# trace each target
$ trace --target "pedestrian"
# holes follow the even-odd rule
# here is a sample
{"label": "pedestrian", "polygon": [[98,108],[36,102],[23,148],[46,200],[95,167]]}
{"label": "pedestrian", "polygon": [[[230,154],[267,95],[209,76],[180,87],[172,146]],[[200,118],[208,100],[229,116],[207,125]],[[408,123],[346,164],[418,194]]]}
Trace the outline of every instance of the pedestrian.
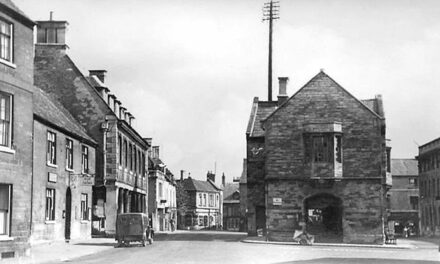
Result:
{"label": "pedestrian", "polygon": [[170,221],[171,231],[174,232],[175,230],[174,219],[170,219]]}

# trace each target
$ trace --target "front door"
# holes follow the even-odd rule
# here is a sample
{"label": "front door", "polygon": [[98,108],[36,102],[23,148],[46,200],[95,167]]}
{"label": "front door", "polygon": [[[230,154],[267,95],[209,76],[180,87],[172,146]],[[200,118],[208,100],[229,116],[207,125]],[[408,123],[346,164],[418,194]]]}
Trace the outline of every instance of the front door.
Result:
{"label": "front door", "polygon": [[68,241],[70,240],[71,234],[71,190],[69,186],[66,191],[66,197],[65,220],[65,240]]}

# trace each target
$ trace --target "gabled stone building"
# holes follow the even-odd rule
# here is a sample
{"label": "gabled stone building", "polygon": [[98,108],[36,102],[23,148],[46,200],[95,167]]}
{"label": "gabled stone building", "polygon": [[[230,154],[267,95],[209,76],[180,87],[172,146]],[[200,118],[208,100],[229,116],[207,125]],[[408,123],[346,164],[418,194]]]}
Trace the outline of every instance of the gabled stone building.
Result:
{"label": "gabled stone building", "polygon": [[37,42],[35,46],[34,75],[35,84],[61,103],[81,125],[85,128],[87,132],[98,144],[96,152],[95,185],[93,189],[92,211],[93,229],[95,234],[114,235],[116,218],[118,213],[131,212],[147,212],[147,192],[148,188],[147,169],[147,153],[149,145],[132,126],[133,117],[110,90],[105,83],[106,70],[94,70],[89,72],[89,76],[84,76],[67,53],[66,33],[67,21],[37,21]]}
{"label": "gabled stone building", "polygon": [[91,238],[92,187],[94,183],[95,167],[95,152],[96,142],[88,135],[83,127],[56,100],[52,100],[45,92],[36,87],[33,94],[33,105],[34,113],[33,136],[34,141],[33,146],[32,209],[32,227],[31,242],[54,240],[86,239]]}
{"label": "gabled stone building", "polygon": [[387,188],[386,183],[386,162],[385,121],[381,97],[364,101],[358,100],[326,74],[321,71],[289,99],[286,93],[287,78],[280,78],[280,92],[277,102],[263,102],[255,98],[253,104],[246,134],[247,142],[248,232],[255,235],[258,229],[266,233],[269,240],[292,241],[294,230],[304,228],[316,237],[316,241],[325,241],[355,243],[383,243],[384,225],[386,220],[385,201]]}

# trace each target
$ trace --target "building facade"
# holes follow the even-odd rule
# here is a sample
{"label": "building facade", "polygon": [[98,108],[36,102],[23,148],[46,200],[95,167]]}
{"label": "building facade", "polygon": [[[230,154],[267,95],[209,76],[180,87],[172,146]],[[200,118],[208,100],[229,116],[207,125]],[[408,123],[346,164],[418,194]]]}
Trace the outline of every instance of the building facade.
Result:
{"label": "building facade", "polygon": [[98,144],[96,151],[95,184],[93,188],[92,209],[92,217],[93,233],[111,236],[115,234],[116,217],[118,213],[131,212],[147,212],[147,193],[148,189],[147,168],[147,153],[149,145],[132,126],[133,115],[127,110],[105,84],[105,70],[94,70],[89,72],[89,76],[84,76],[76,66],[67,53],[68,47],[65,42],[65,37],[67,21],[37,21],[37,42],[35,46],[35,76],[34,74],[35,84],[61,103],[78,122],[85,128],[87,132]]}
{"label": "building facade", "polygon": [[33,115],[32,111],[33,83],[33,28],[35,23],[31,20],[9,0],[0,0],[0,259],[17,257],[29,254],[29,239],[31,228],[31,214],[32,202],[31,198],[32,158],[32,125]]}
{"label": "building facade", "polygon": [[234,231],[240,231],[244,222],[241,216],[240,209],[240,199],[239,178],[237,181],[230,183],[223,183],[223,230]]}
{"label": "building facade", "polygon": [[[222,216],[222,201],[223,197],[222,189],[215,184],[212,180],[208,178],[207,181],[201,181],[189,177],[185,179],[181,178],[177,185],[178,197],[184,197],[180,199],[177,199],[178,213],[178,226],[182,229],[220,229],[223,223]],[[210,178],[213,174],[208,173]]]}
{"label": "building facade", "polygon": [[33,149],[32,208],[32,228],[31,241],[48,240],[57,240],[84,239],[91,238],[92,187],[94,183],[95,167],[95,152],[96,142],[88,135],[83,127],[58,103],[50,99],[40,88],[34,90],[33,103],[34,115],[33,136],[34,140]]}
{"label": "building facade", "polygon": [[406,237],[419,234],[419,201],[418,168],[418,163],[416,159],[392,159],[391,162],[392,186],[388,193],[388,200],[390,204],[390,209],[388,219],[388,225],[393,228],[395,234]]}
{"label": "building facade", "polygon": [[326,74],[321,71],[289,99],[286,92],[287,78],[280,78],[280,92],[277,102],[261,102],[255,97],[253,104],[247,134],[248,233],[265,232],[269,240],[282,241],[292,240],[294,230],[303,229],[315,236],[315,241],[321,242],[369,243],[380,244],[384,242],[384,224],[386,220],[385,202],[387,189],[386,176],[386,160],[385,121],[381,97],[370,100],[359,101]]}
{"label": "building facade", "polygon": [[440,139],[436,139],[419,147],[419,154],[417,158],[418,159],[419,169],[420,207],[420,234],[429,236],[432,235],[440,235]]}
{"label": "building facade", "polygon": [[159,147],[154,145],[149,153],[149,166],[148,175],[149,184],[148,201],[149,215],[152,227],[156,230],[163,231],[174,231],[177,227],[176,186],[176,182],[172,173],[167,168],[160,158],[159,153]]}

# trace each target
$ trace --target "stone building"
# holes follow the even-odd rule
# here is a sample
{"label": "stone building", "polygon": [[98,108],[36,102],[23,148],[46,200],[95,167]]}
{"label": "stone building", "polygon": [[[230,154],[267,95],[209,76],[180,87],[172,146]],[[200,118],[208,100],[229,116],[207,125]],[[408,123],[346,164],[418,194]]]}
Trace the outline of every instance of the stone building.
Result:
{"label": "stone building", "polygon": [[419,231],[419,196],[418,173],[418,163],[416,159],[391,159],[392,188],[388,191],[388,198],[390,205],[390,209],[388,219],[389,226],[394,229],[395,234],[405,236],[405,230],[409,230],[406,235],[416,235]]}
{"label": "stone building", "polygon": [[31,241],[46,240],[57,240],[84,239],[91,238],[91,223],[92,187],[94,183],[95,167],[95,152],[96,142],[88,135],[83,127],[71,116],[69,112],[56,101],[51,99],[41,89],[35,88],[33,95],[34,122],[33,129],[33,164],[32,191],[32,228]]}
{"label": "stone building", "polygon": [[31,210],[32,206],[31,195],[32,161],[32,132],[33,114],[32,109],[33,83],[33,28],[35,23],[30,19],[16,6],[9,0],[0,0],[0,259],[23,256],[29,253],[29,239],[31,227]]}
{"label": "stone building", "polygon": [[105,70],[90,71],[87,77],[82,74],[67,53],[68,46],[65,41],[67,21],[37,21],[37,42],[35,46],[34,75],[35,84],[41,88],[52,97],[59,101],[86,130],[89,135],[99,144],[96,151],[95,185],[93,189],[92,209],[93,233],[98,234],[114,235],[115,231],[116,214],[124,212],[147,212],[147,192],[148,188],[147,169],[147,153],[149,145],[132,126],[133,115],[127,110],[105,84]]}
{"label": "stone building", "polygon": [[239,183],[239,179],[237,179],[231,183],[223,183],[223,229],[230,231],[240,231],[242,225],[244,221],[241,217],[240,208],[240,196]]}
{"label": "stone building", "polygon": [[418,164],[419,164],[420,200],[420,233],[422,235],[440,235],[440,160],[440,137],[419,147]]}
{"label": "stone building", "polygon": [[326,241],[352,243],[383,243],[384,225],[386,220],[385,201],[387,188],[386,183],[386,158],[385,121],[381,97],[363,101],[358,100],[326,74],[322,70],[289,99],[286,92],[287,78],[280,78],[280,90],[278,101],[265,102],[255,98],[253,102],[246,135],[247,143],[248,233],[255,234],[259,228],[270,240],[281,241],[292,241],[294,230],[304,228],[315,237],[317,242]]}
{"label": "stone building", "polygon": [[215,184],[215,175],[211,173],[208,173],[207,180],[203,181],[197,180],[190,177],[183,179],[183,177],[177,182],[177,191],[179,197],[185,197],[182,199],[177,199],[178,213],[178,226],[182,229],[216,229],[220,228],[223,222],[222,217],[222,206],[223,194],[222,189]]}
{"label": "stone building", "polygon": [[160,158],[159,146],[153,146],[151,151],[149,152],[148,187],[148,203],[149,215],[152,226],[155,230],[164,231],[175,231],[177,222],[176,199],[176,182],[173,175]]}

